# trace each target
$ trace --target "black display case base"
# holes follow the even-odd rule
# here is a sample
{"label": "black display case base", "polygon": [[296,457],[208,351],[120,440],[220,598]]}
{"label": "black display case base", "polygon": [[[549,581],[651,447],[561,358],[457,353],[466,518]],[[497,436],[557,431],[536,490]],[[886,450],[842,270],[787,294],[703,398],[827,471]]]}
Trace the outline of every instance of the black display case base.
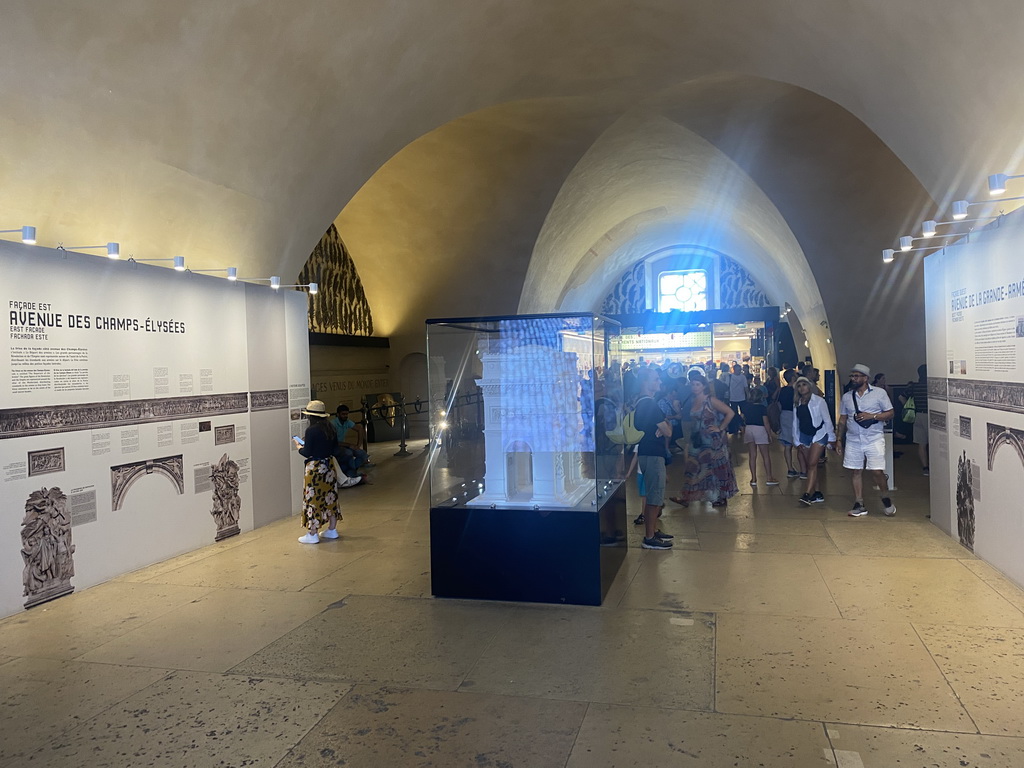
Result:
{"label": "black display case base", "polygon": [[553,510],[432,507],[430,511],[430,532],[432,593],[438,597],[591,605],[600,605],[624,560],[627,549],[625,484],[621,484],[599,510]]}

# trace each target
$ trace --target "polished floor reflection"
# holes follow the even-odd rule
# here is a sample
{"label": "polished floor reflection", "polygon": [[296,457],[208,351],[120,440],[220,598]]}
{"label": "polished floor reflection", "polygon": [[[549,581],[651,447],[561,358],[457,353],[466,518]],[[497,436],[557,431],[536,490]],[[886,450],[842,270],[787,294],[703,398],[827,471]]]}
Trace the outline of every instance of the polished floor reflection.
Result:
{"label": "polished floor reflection", "polygon": [[639,550],[639,529],[626,531],[632,547],[604,605],[598,608],[440,600],[431,599],[422,442],[412,458],[393,458],[388,446],[375,446],[377,483],[345,491],[342,539],[313,546],[298,545],[299,523],[293,517],[0,621],[0,766],[141,766],[462,766],[487,767],[771,766],[1020,768],[1024,763],[1024,592],[931,525],[927,518],[926,484],[912,453],[897,461],[896,517],[848,518],[849,478],[833,458],[825,469],[824,505],[799,506],[797,480],[774,487],[749,487],[743,454],[734,460],[742,493],[725,508],[667,506],[661,528],[677,536],[671,552]]}

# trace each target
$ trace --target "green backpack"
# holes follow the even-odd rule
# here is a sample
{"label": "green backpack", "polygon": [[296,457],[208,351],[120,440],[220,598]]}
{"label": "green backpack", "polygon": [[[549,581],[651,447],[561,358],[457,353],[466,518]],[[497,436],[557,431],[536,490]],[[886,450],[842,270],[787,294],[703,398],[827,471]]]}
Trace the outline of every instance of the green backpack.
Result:
{"label": "green backpack", "polygon": [[916,409],[916,405],[914,397],[910,396],[905,403],[903,409],[903,419],[904,423],[913,424],[916,420],[917,414]]}
{"label": "green backpack", "polygon": [[606,431],[606,435],[612,443],[620,445],[636,445],[644,436],[646,432],[636,429],[635,424],[635,410],[627,407],[624,414],[621,410],[617,416],[615,428]]}

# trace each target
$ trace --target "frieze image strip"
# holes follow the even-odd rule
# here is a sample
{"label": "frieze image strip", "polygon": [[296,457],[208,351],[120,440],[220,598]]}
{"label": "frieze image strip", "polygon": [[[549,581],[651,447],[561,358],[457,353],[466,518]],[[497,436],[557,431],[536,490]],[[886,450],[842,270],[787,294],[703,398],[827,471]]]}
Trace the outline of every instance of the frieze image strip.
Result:
{"label": "frieze image strip", "polygon": [[286,408],[289,406],[288,390],[284,389],[278,390],[256,391],[250,393],[252,411],[259,411]]}
{"label": "frieze image strip", "polygon": [[138,424],[171,421],[248,412],[248,392],[88,403],[0,410],[0,439],[99,429]]}

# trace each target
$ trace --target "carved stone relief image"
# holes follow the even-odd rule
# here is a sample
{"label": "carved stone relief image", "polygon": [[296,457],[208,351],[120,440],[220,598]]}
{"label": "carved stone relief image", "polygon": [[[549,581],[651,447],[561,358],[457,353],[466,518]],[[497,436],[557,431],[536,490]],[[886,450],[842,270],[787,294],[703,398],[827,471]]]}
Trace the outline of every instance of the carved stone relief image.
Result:
{"label": "carved stone relief image", "polygon": [[965,451],[958,460],[956,491],[957,524],[959,539],[962,545],[973,551],[975,536],[975,503],[973,489],[974,481],[972,464]]}
{"label": "carved stone relief image", "polygon": [[217,525],[216,542],[239,533],[239,519],[241,504],[239,493],[239,469],[237,464],[225,453],[218,462],[211,467],[211,478],[213,486],[213,504],[211,513]]}
{"label": "carved stone relief image", "polygon": [[214,430],[215,445],[227,444],[235,442],[235,425],[224,425],[222,426],[217,426]]}
{"label": "carved stone relief image", "polygon": [[25,515],[21,527],[24,595],[27,599],[24,605],[29,608],[75,591],[70,581],[74,573],[73,555],[76,548],[72,542],[71,520],[67,508],[67,498],[60,488],[55,487],[32,492],[25,504]]}
{"label": "carved stone relief image", "polygon": [[151,474],[159,474],[169,479],[177,491],[178,495],[184,495],[184,475],[183,456],[179,454],[174,456],[138,461],[111,467],[111,486],[113,510],[121,510],[127,493],[130,488],[140,477]]}
{"label": "carved stone relief image", "polygon": [[65,470],[65,452],[63,447],[28,452],[28,475],[32,476],[57,472],[61,472]]}

